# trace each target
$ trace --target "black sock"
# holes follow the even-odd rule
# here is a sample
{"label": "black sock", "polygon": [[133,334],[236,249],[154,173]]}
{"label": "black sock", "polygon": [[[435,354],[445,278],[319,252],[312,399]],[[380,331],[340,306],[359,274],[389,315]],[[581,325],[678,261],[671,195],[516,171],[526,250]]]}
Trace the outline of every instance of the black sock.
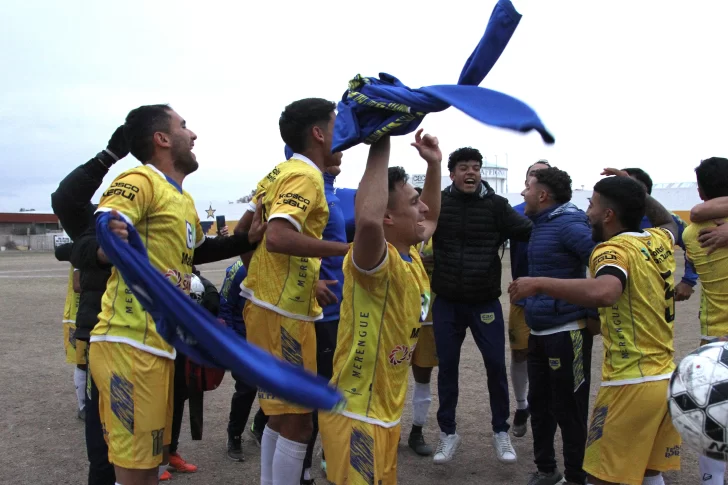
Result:
{"label": "black sock", "polygon": [[410,434],[422,434],[422,426],[412,425],[412,429]]}

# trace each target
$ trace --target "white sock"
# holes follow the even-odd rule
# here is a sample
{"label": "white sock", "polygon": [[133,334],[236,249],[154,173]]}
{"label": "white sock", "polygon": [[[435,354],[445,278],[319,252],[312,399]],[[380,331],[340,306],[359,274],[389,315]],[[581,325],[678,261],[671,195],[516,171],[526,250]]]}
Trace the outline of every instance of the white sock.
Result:
{"label": "white sock", "polygon": [[701,479],[703,485],[724,485],[724,478],[726,471],[726,462],[715,460],[701,455],[699,458],[699,467]]}
{"label": "white sock", "polygon": [[272,430],[267,426],[265,426],[262,437],[261,442],[261,485],[273,485],[273,462],[279,436],[279,433]]}
{"label": "white sock", "polygon": [[158,479],[162,479],[161,478],[165,471],[167,471],[167,464],[162,464],[164,465],[160,465],[158,469]]}
{"label": "white sock", "polygon": [[307,443],[300,443],[292,441],[279,436],[276,446],[275,455],[273,461],[273,485],[299,485],[305,457],[307,449]]}
{"label": "white sock", "polygon": [[644,477],[643,480],[643,485],[665,485],[665,484],[664,480],[660,472],[658,475],[650,477]]}
{"label": "white sock", "polygon": [[415,382],[413,397],[413,425],[421,427],[425,425],[432,399],[430,388],[430,383],[419,383]]}
{"label": "white sock", "polygon": [[517,410],[526,409],[528,406],[527,398],[528,390],[528,379],[527,362],[516,362],[513,359],[510,366],[513,389],[517,405]]}
{"label": "white sock", "polygon": [[74,371],[74,381],[77,398],[78,402],[79,410],[83,410],[85,406],[85,399],[86,377],[86,371],[79,369],[77,366]]}

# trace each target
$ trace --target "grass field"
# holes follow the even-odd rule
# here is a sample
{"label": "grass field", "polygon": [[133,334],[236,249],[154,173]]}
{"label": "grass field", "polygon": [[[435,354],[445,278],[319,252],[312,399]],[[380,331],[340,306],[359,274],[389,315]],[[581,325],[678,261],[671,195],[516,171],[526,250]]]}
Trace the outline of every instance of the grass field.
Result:
{"label": "grass field", "polygon": [[[62,314],[68,275],[68,264],[56,261],[51,253],[0,252],[0,410],[0,418],[0,484],[86,484],[87,465],[82,422],[77,419],[72,366],[65,363],[62,342]],[[399,483],[423,485],[444,483],[467,484],[525,484],[528,473],[534,471],[531,432],[522,438],[512,438],[520,460],[514,465],[503,465],[496,460],[491,444],[490,415],[485,373],[481,357],[470,337],[464,343],[460,369],[460,395],[458,413],[458,431],[464,440],[455,460],[445,466],[434,466],[429,458],[418,457],[406,446],[406,434],[399,449]],[[226,427],[233,381],[228,374],[220,388],[206,395],[204,436],[202,441],[191,441],[186,417],[183,426],[179,453],[201,468],[195,475],[175,475],[172,483],[206,484],[259,484],[259,450],[249,440],[244,444],[246,463],[235,463],[228,460],[226,454]],[[676,358],[680,359],[696,347],[699,337],[698,312],[699,302],[697,292],[688,302],[678,303],[675,325]],[[699,482],[696,454],[683,448],[683,472],[667,474],[666,484],[693,484]],[[439,432],[435,417],[437,408],[436,371],[432,385],[433,400],[425,437],[435,446]],[[598,389],[602,357],[601,337],[594,342],[592,386],[592,403]],[[219,286],[229,261],[200,266],[202,274]],[[503,289],[510,280],[510,266],[506,255],[503,266]],[[402,421],[405,434],[411,425],[411,409],[407,406]],[[624,447],[643,446],[624,436]],[[682,253],[678,257],[678,273],[682,274]],[[503,296],[504,315],[508,315],[508,301]],[[316,468],[314,476],[318,479],[321,473]],[[558,455],[561,448],[557,435]]]}

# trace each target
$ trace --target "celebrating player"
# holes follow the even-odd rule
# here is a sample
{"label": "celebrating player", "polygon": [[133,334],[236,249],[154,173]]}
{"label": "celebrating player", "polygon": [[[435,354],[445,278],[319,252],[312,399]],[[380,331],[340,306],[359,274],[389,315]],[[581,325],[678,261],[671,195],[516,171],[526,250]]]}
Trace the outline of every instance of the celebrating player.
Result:
{"label": "celebrating player", "polygon": [[[91,333],[90,368],[99,390],[99,408],[109,447],[109,461],[115,465],[117,483],[125,485],[156,484],[168,461],[168,447],[171,441],[172,397],[175,351],[157,332],[155,323],[134,296],[119,272],[114,268],[103,297],[99,322]],[[122,239],[128,238],[127,221],[136,227],[146,247],[151,263],[183,291],[189,294],[192,265],[223,259],[249,251],[263,234],[259,225],[247,235],[210,239],[205,238],[192,197],[182,189],[183,180],[199,167],[192,150],[196,136],[177,113],[165,104],[135,108],[127,115],[124,131],[132,154],[144,164],[120,175],[103,195],[97,211],[118,214],[125,222],[112,219],[108,226]],[[106,255],[99,248],[98,260],[109,263]]]}
{"label": "celebrating player", "polygon": [[419,256],[419,244],[430,238],[436,228],[440,205],[439,187],[441,155],[437,138],[427,135],[422,138],[420,129],[413,144],[428,165],[422,198],[407,181],[407,176],[401,167],[388,168],[390,145],[387,136],[371,147],[364,175],[360,183],[355,202],[356,231],[353,244],[344,261],[344,288],[340,322],[332,382],[342,390],[347,400],[346,409],[340,414],[320,414],[322,440],[327,460],[327,480],[339,485],[350,483],[396,483],[397,448],[400,435],[400,419],[405,403],[409,366],[422,322],[428,314],[430,291],[427,275]]}
{"label": "celebrating player", "polygon": [[[594,407],[583,468],[591,477],[588,483],[595,484],[663,485],[661,472],[680,468],[680,453],[665,453],[679,448],[681,441],[668,413],[666,396],[670,376],[675,367],[673,360],[674,280],[675,262],[673,257],[674,235],[677,228],[670,214],[625,172],[608,168],[603,174],[618,176],[603,179],[596,184],[587,214],[591,223],[594,241],[601,242],[594,250],[590,259],[591,279],[519,278],[508,287],[512,302],[540,293],[578,305],[599,307],[604,348],[604,359],[601,387]],[[655,229],[639,230],[640,222],[646,213]],[[626,437],[640,446],[625,446]]]}
{"label": "celebrating player", "polygon": [[[320,258],[346,254],[349,246],[345,243],[320,240],[329,216],[322,175],[328,167],[340,165],[341,153],[331,154],[336,104],[322,99],[311,98],[297,101],[286,107],[279,120],[280,131],[284,142],[296,153],[288,160],[278,165],[258,184],[255,200],[262,204],[268,221],[268,228],[263,243],[255,251],[248,267],[248,274],[241,286],[242,293],[248,300],[243,313],[249,342],[295,365],[316,373],[316,335],[313,322],[322,319],[322,310],[316,299],[316,283],[319,278]],[[297,485],[300,480],[306,451],[312,432],[311,411],[283,401],[261,389],[259,395],[261,408],[269,418],[261,443],[261,484]]]}

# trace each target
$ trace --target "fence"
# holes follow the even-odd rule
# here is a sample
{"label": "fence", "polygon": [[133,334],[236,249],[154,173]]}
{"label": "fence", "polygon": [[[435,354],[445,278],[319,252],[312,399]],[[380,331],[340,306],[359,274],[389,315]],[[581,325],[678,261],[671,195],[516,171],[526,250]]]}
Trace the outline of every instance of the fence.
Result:
{"label": "fence", "polygon": [[16,235],[0,235],[0,247],[9,250],[12,248],[16,248],[20,250],[45,251],[53,251],[55,247],[54,239],[59,234],[45,234],[41,235],[20,236]]}

